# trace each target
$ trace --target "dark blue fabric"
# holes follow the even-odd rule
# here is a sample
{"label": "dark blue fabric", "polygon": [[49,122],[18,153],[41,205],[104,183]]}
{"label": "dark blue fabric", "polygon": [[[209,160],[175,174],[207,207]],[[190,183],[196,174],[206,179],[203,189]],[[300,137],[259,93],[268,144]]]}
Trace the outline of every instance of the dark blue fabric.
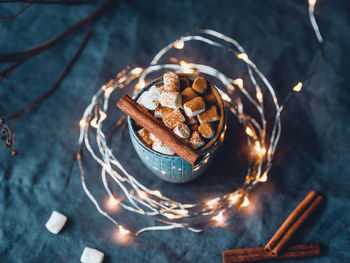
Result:
{"label": "dark blue fabric", "polygon": [[[98,213],[83,191],[75,156],[79,129],[78,123],[84,109],[99,86],[110,79],[126,65],[135,61],[144,66],[159,49],[185,32],[201,28],[213,29],[237,39],[274,86],[281,101],[293,85],[304,77],[316,62],[317,42],[308,18],[307,1],[140,1],[117,1],[96,23],[91,37],[81,56],[61,85],[60,89],[44,102],[31,110],[20,118],[17,125],[17,144],[21,154],[14,159],[6,149],[0,149],[0,262],[78,262],[84,247],[89,246],[103,251],[106,256],[105,262],[222,262],[221,250],[237,248],[263,246],[302,198],[312,189],[322,192],[326,199],[324,206],[293,242],[320,242],[324,245],[322,258],[292,260],[288,262],[350,262],[349,214],[350,106],[349,82],[350,32],[350,5],[345,1],[319,0],[316,7],[316,17],[325,40],[325,53],[327,57],[321,69],[307,84],[304,90],[289,102],[282,116],[282,135],[268,183],[256,189],[250,197],[252,205],[240,216],[223,228],[210,229],[199,235],[183,230],[144,233],[129,246],[120,246],[113,241],[114,226]],[[216,164],[206,175],[191,183],[183,185],[174,185],[161,182],[146,170],[132,148],[129,137],[126,133],[116,152],[127,168],[148,186],[159,189],[180,200],[196,200],[238,187],[242,183],[244,175],[244,143],[236,121],[232,120],[226,146]],[[44,53],[26,63],[15,71],[11,79],[4,79],[0,85],[0,112],[15,111],[51,87],[62,71],[79,43],[84,31],[80,30]],[[52,38],[88,14],[102,2],[90,5],[65,7],[49,5],[34,5],[15,20],[0,21],[0,52],[4,53],[22,50]],[[68,215],[68,224],[58,236],[50,233],[43,227],[53,209]],[[95,195],[102,199],[105,195],[96,164],[86,157],[85,164],[89,170],[88,185]],[[127,226],[153,225],[154,221],[127,213],[120,213],[115,216]],[[23,5],[18,4],[0,4],[0,16],[14,15]],[[229,72],[230,62],[220,64]],[[214,59],[208,54],[203,60]]]}

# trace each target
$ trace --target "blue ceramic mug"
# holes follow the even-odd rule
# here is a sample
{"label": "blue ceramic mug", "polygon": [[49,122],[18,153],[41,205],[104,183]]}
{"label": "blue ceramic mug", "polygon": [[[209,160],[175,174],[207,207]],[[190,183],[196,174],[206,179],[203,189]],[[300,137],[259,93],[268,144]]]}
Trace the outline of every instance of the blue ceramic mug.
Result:
{"label": "blue ceramic mug", "polygon": [[[157,152],[146,145],[143,142],[138,136],[135,129],[135,122],[128,116],[128,127],[132,143],[138,155],[147,168],[153,173],[163,180],[174,183],[182,183],[190,181],[196,178],[205,172],[214,159],[224,140],[227,126],[226,123],[226,116],[224,106],[224,104],[220,95],[216,88],[210,82],[209,85],[210,88],[217,98],[220,117],[218,128],[214,137],[202,147],[198,149],[203,154],[203,159],[195,166],[192,165],[179,156],[170,156]],[[146,85],[134,98],[136,101],[142,93],[148,90],[151,86],[161,84],[163,83],[163,78],[159,77]],[[178,76],[184,76],[193,82],[193,80],[198,76],[191,74],[183,74],[179,73]]]}

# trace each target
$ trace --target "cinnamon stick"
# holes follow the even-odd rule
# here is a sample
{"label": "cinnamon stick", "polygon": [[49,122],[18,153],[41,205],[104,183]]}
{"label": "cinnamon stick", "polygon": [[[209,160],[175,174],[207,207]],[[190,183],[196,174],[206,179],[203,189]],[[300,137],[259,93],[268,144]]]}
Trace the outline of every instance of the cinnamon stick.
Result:
{"label": "cinnamon stick", "polygon": [[272,255],[278,255],[280,251],[288,242],[294,234],[306,220],[315,209],[319,205],[322,200],[322,196],[318,195],[315,191],[311,191],[304,199],[289,216],[274,235],[265,246],[265,251],[270,251]]}
{"label": "cinnamon stick", "polygon": [[116,105],[120,109],[134,120],[140,125],[145,128],[151,132],[160,140],[178,155],[191,164],[194,165],[198,164],[202,157],[201,153],[193,149],[185,142],[179,138],[174,134],[161,122],[149,113],[144,107],[133,100],[127,95],[123,95]]}
{"label": "cinnamon stick", "polygon": [[284,250],[279,255],[275,256],[270,253],[266,252],[263,247],[251,248],[228,250],[222,252],[223,258],[223,263],[228,263],[253,262],[271,260],[294,258],[314,257],[320,255],[320,244],[310,243],[308,244],[300,244],[291,246]]}

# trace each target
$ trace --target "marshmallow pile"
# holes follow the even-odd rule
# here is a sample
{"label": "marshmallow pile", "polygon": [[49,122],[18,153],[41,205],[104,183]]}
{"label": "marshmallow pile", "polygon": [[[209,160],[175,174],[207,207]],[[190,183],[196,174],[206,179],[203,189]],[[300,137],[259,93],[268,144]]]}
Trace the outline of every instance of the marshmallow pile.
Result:
{"label": "marshmallow pile", "polygon": [[[154,85],[148,90],[143,92],[136,102],[148,109],[156,118],[161,119],[165,126],[172,130],[174,134],[188,143],[195,149],[197,149],[205,145],[207,141],[211,139],[215,136],[217,128],[217,123],[220,119],[217,104],[217,99],[214,93],[208,88],[207,81],[201,77],[197,77],[192,83],[184,76],[179,77],[176,73],[169,72],[163,75],[163,84],[158,85]],[[174,155],[175,153],[152,134],[152,133],[142,127],[137,133],[144,143],[156,151],[166,155]]]}

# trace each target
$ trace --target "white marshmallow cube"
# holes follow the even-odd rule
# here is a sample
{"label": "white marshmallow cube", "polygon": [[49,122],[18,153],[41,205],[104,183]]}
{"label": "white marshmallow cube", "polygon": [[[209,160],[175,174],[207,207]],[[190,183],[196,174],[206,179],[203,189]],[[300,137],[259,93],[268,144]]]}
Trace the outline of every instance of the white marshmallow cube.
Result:
{"label": "white marshmallow cube", "polygon": [[169,91],[163,90],[160,95],[160,100],[159,98],[160,103],[162,106],[171,108],[176,109],[182,107],[182,98],[180,92],[173,91]]}
{"label": "white marshmallow cube", "polygon": [[147,91],[143,92],[137,101],[137,103],[145,107],[146,109],[151,110],[155,110],[159,105],[160,94],[162,89],[161,88],[154,85]]}
{"label": "white marshmallow cube", "polygon": [[83,263],[102,263],[104,259],[104,253],[98,250],[91,248],[85,247],[83,253],[82,253],[80,261]]}
{"label": "white marshmallow cube", "polygon": [[152,149],[163,154],[168,155],[173,155],[176,153],[174,152],[167,146],[159,140],[158,139],[154,141],[152,145]]}
{"label": "white marshmallow cube", "polygon": [[48,230],[49,231],[54,234],[58,234],[60,231],[64,226],[67,220],[67,217],[64,215],[56,211],[53,211],[50,217],[45,226]]}

